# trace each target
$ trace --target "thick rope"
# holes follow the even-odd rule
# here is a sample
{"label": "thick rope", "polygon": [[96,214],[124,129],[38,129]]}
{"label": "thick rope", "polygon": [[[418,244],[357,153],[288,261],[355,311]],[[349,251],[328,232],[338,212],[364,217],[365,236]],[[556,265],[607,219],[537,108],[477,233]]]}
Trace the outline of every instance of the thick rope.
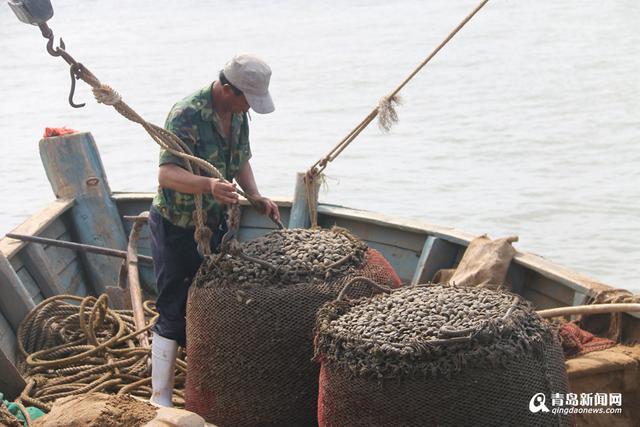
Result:
{"label": "thick rope", "polygon": [[[400,99],[398,95],[401,89],[447,44],[489,0],[483,0],[472,12],[463,19],[460,23],[414,70],[389,94],[381,99],[378,105],[352,130],[328,153],[314,164],[307,172],[307,177],[312,180],[326,169],[327,165],[338,157],[347,146],[379,115],[379,127],[385,131],[389,131],[394,123],[398,122],[398,116],[394,105],[400,103]],[[317,222],[317,217],[310,216],[312,224]],[[314,201],[309,199],[309,192],[307,192],[308,202],[310,206]]]}
{"label": "thick rope", "polygon": [[[227,182],[222,174],[212,164],[205,160],[195,156],[181,139],[171,132],[161,127],[145,121],[142,117],[124,102],[118,92],[108,85],[104,84],[84,66],[79,63],[71,64],[71,70],[74,75],[91,86],[96,102],[115,107],[116,111],[129,120],[141,125],[158,145],[166,151],[187,161],[187,171],[199,175],[206,175]],[[194,236],[199,252],[203,255],[211,255],[210,240],[213,233],[206,225],[206,215],[203,208],[202,194],[194,194],[195,210],[194,215],[195,231]],[[236,192],[246,198],[258,210],[260,205],[259,200],[247,194],[238,188]]]}
{"label": "thick rope", "polygon": [[[56,399],[67,396],[77,395],[93,391],[101,391],[114,394],[126,393],[146,398],[150,397],[148,365],[151,349],[141,345],[140,335],[146,334],[157,318],[157,314],[151,302],[145,302],[143,307],[148,319],[144,328],[136,330],[132,310],[113,310],[108,307],[108,299],[105,294],[97,298],[62,295],[47,299],[30,312],[20,325],[17,336],[19,349],[25,360],[20,367],[27,380],[27,386],[19,398],[22,403],[37,407],[48,412]],[[186,367],[185,361],[179,359],[176,364],[176,384],[182,386]],[[184,401],[183,394],[180,390],[174,390],[174,401],[181,405]],[[33,328],[41,331],[36,335],[32,334]],[[41,343],[51,343],[42,347]]]}
{"label": "thick rope", "polygon": [[[640,295],[635,295],[627,290],[623,289],[609,289],[598,292],[589,299],[586,303],[595,306],[607,304],[613,305],[624,304],[638,305],[640,302]],[[622,313],[616,310],[612,310],[609,321],[609,328],[607,332],[607,337],[617,342],[620,342],[622,338],[622,325],[623,327]],[[590,313],[582,313],[586,315]]]}

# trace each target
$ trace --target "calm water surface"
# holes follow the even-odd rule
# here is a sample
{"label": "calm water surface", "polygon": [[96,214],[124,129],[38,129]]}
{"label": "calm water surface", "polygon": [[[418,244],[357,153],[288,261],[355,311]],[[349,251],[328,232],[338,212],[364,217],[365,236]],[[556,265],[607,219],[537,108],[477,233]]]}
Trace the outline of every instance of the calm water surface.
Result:
{"label": "calm water surface", "polygon": [[[518,248],[537,253],[611,285],[640,289],[640,3],[636,0],[590,2],[570,0],[532,2],[492,1],[404,90],[399,124],[387,135],[372,125],[328,170],[328,190],[321,194],[322,201],[412,218],[494,237],[519,234]],[[55,15],[50,24],[56,34],[64,37],[68,50],[103,81],[118,89],[126,101],[148,120],[161,124],[173,102],[210,82],[228,58],[238,51],[256,52],[273,67],[272,91],[278,110],[269,116],[253,115],[251,130],[254,169],[263,194],[291,197],[295,172],[305,170],[346,134],[431,51],[476,3],[468,0],[311,2],[284,0],[271,1],[86,1],[54,0]],[[67,126],[94,134],[114,191],[153,191],[156,184],[157,147],[142,130],[93,100],[82,82],[75,98],[88,106],[75,111],[66,104],[69,84],[68,70],[62,60],[48,56],[38,29],[19,23],[7,6],[0,6],[0,137],[2,152],[0,159],[0,232],[6,233],[54,198],[40,163],[37,144],[45,126]]]}

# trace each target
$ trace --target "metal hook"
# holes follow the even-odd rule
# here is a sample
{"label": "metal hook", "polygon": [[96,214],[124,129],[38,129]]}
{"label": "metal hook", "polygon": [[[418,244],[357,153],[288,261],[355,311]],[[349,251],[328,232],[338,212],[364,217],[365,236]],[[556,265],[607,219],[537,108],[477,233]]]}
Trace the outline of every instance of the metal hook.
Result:
{"label": "metal hook", "polygon": [[85,103],[80,104],[76,104],[73,100],[75,92],[76,80],[79,79],[80,66],[70,54],[65,51],[66,46],[62,38],[60,38],[59,45],[58,47],[54,48],[54,36],[53,32],[46,23],[38,25],[43,36],[48,39],[46,47],[48,53],[55,57],[62,57],[70,66],[71,87],[68,99],[69,104],[74,108],[81,108],[85,106]]}
{"label": "metal hook", "polygon": [[[48,53],[53,56],[60,56],[60,53],[57,47],[55,50],[53,47],[54,41],[54,36],[53,32],[46,23],[38,25],[43,36],[48,39],[46,47]],[[64,43],[61,39],[61,45],[64,49]]]}
{"label": "metal hook", "polygon": [[83,107],[87,104],[85,103],[78,104],[74,103],[73,99],[75,91],[76,81],[76,80],[80,78],[76,75],[78,64],[75,64],[70,66],[71,87],[68,99],[69,104],[74,108],[81,108]]}

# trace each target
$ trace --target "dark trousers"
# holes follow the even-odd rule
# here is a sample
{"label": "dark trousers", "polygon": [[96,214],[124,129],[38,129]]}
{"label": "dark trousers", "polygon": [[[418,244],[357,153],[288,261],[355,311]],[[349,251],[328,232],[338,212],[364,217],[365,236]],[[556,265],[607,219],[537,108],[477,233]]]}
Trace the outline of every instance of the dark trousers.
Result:
{"label": "dark trousers", "polygon": [[[164,218],[155,208],[151,208],[148,220],[151,234],[151,246],[157,285],[158,295],[156,302],[159,317],[152,330],[165,338],[177,341],[180,346],[185,347],[186,343],[186,304],[189,287],[203,259],[198,252],[196,243],[194,239],[194,229],[176,226]],[[222,237],[226,231],[226,222],[222,220],[222,225],[214,231],[211,241],[211,247],[214,252],[218,250]]]}

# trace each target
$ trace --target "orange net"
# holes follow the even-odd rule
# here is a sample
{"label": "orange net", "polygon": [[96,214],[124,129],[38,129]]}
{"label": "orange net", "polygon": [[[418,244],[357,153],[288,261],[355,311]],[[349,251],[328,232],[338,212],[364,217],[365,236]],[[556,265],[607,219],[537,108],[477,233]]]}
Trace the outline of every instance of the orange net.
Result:
{"label": "orange net", "polygon": [[66,127],[54,128],[47,127],[45,130],[43,137],[45,138],[52,137],[60,136],[77,133],[77,131]]}
{"label": "orange net", "polygon": [[579,356],[590,352],[602,350],[610,348],[616,345],[615,341],[605,338],[598,337],[589,332],[582,329],[575,324],[570,322],[562,325],[559,330],[559,335],[562,345],[565,358],[569,358]]}

